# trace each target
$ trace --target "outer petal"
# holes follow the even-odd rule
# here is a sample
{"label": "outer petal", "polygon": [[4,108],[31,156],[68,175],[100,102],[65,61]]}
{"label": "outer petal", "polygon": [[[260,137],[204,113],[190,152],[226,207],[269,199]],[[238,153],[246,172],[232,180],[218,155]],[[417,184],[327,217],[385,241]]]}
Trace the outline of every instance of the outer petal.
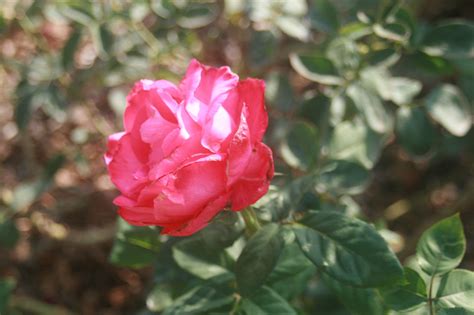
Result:
{"label": "outer petal", "polygon": [[249,128],[247,122],[246,116],[243,112],[242,115],[239,128],[235,134],[233,138],[229,147],[228,154],[228,171],[227,169],[228,182],[227,180],[228,187],[232,186],[242,175],[246,169],[252,154],[252,147],[250,139],[250,133]]}
{"label": "outer petal", "polygon": [[223,195],[210,202],[193,218],[187,222],[181,225],[177,226],[170,226],[166,227],[162,232],[164,234],[168,234],[174,236],[186,236],[191,235],[204,228],[214,216],[224,209],[227,203],[228,195]]}
{"label": "outer petal", "polygon": [[119,190],[125,195],[130,197],[135,196],[147,181],[147,167],[140,160],[133,148],[132,141],[132,136],[129,134],[124,134],[117,143],[114,144],[115,148],[115,153],[109,163],[108,166],[109,173],[112,181]]}
{"label": "outer petal", "polygon": [[104,159],[107,165],[111,164],[110,163],[117,151],[119,143],[119,141],[125,134],[125,132],[121,132],[110,135],[108,138],[107,147],[108,147],[107,151],[104,156]]}
{"label": "outer petal", "polygon": [[224,193],[226,188],[225,161],[220,161],[214,156],[202,158],[187,165],[178,170],[174,175],[169,175],[159,180],[163,188],[161,192],[154,200],[154,205],[157,215],[176,216],[174,215],[183,216],[189,215],[194,216],[209,202]]}
{"label": "outer petal", "polygon": [[247,119],[253,144],[262,140],[262,139],[268,124],[268,115],[265,108],[264,95],[265,83],[261,80],[249,78],[240,82],[238,86],[239,93],[241,97],[241,101],[248,110],[248,114]]}
{"label": "outer petal", "polygon": [[245,170],[240,179],[236,182],[232,188],[231,199],[232,210],[240,210],[254,203],[264,195],[268,190],[269,185],[274,173],[272,153],[270,149],[263,143],[258,143],[253,151],[249,162]]}

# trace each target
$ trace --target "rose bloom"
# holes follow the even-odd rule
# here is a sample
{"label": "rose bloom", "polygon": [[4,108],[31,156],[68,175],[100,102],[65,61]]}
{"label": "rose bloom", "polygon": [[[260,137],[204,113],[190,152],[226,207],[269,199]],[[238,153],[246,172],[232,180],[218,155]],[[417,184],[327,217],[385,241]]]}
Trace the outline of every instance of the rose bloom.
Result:
{"label": "rose bloom", "polygon": [[122,194],[113,201],[119,208],[119,215],[132,225],[154,225],[163,227],[162,233],[177,236],[190,235],[203,228],[218,213],[227,207],[235,211],[241,210],[254,203],[268,191],[269,184],[274,172],[272,152],[262,141],[268,121],[264,103],[264,81],[250,78],[242,81],[228,67],[214,68],[203,65],[192,59],[184,78],[178,86],[166,80],[142,80],[137,82],[127,98],[127,105],[124,115],[124,131],[110,136],[105,160],[112,181]]}

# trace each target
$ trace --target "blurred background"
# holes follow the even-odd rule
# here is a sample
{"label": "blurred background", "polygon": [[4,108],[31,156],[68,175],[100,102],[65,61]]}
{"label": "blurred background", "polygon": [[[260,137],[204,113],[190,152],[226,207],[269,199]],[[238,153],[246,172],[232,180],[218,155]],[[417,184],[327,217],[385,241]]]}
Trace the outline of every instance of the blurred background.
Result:
{"label": "blurred background", "polygon": [[[132,1],[0,0],[0,313],[6,312],[6,299],[9,295],[8,314],[132,314],[144,311],[154,275],[152,267],[130,269],[131,264],[115,265],[109,257],[116,235],[117,211],[111,200],[118,194],[108,178],[102,157],[107,136],[121,129],[125,98],[134,82],[143,78],[179,81],[192,57],[213,66],[228,65],[242,77],[250,76],[265,79],[267,104],[271,121],[266,141],[273,149],[279,174],[269,195],[259,206],[264,215],[272,196],[294,193],[296,179],[332,159],[348,162],[336,166],[337,175],[322,178],[316,186],[318,200],[311,194],[305,194],[302,204],[322,206],[341,203],[357,215],[374,223],[403,261],[413,254],[419,236],[431,224],[455,212],[461,212],[468,243],[467,253],[461,267],[474,270],[474,133],[471,128],[474,96],[474,2],[470,0],[332,0],[228,0],[224,1],[154,0]],[[305,306],[309,314],[346,314],[327,289],[314,287],[305,293],[310,302]],[[148,297],[148,306],[153,311],[152,303]]]}

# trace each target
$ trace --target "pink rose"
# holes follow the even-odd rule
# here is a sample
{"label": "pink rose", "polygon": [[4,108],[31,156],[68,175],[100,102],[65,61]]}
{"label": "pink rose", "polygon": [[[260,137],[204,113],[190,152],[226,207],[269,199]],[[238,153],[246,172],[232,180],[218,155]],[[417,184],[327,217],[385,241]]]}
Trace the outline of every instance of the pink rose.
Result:
{"label": "pink rose", "polygon": [[105,159],[111,179],[122,194],[114,200],[122,218],[134,225],[155,225],[163,227],[162,233],[177,236],[190,235],[203,228],[219,212],[228,207],[235,211],[241,210],[255,202],[267,192],[274,170],[271,150],[261,142],[269,121],[264,104],[264,81],[254,79],[242,80],[227,67],[215,68],[202,65],[194,59],[190,64],[185,77],[178,87],[166,80],[142,80],[137,82],[127,98],[127,107],[124,114],[125,131],[111,135],[108,140],[108,148]]}

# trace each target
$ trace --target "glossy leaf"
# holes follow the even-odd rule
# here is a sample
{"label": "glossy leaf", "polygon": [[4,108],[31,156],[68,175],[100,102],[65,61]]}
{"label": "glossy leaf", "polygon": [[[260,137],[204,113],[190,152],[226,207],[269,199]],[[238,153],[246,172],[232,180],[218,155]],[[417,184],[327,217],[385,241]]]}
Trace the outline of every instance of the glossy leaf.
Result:
{"label": "glossy leaf", "polygon": [[367,55],[368,62],[373,66],[380,67],[389,67],[393,65],[399,60],[401,56],[399,52],[396,50],[392,48],[383,48],[385,49],[375,50],[371,52]]}
{"label": "glossy leaf", "polygon": [[266,225],[256,232],[249,240],[238,259],[236,263],[236,267],[235,272],[237,280],[238,289],[241,294],[245,296],[250,296],[260,288],[274,269],[277,263],[283,248],[283,241],[280,235],[279,227],[276,223],[271,223]]}
{"label": "glossy leaf", "polygon": [[310,124],[305,122],[297,122],[291,126],[284,143],[282,144],[280,152],[284,160],[291,166],[303,170],[308,170],[313,167],[317,159],[319,151],[319,148],[316,128]]}
{"label": "glossy leaf", "polygon": [[339,37],[330,42],[326,52],[327,57],[329,58],[339,71],[345,75],[345,77],[352,76],[359,66],[360,62],[360,57],[356,43],[350,39],[342,37]]}
{"label": "glossy leaf", "polygon": [[209,279],[216,276],[223,275],[229,275],[230,273],[227,269],[220,265],[220,261],[225,261],[224,253],[207,248],[201,239],[197,237],[192,237],[183,240],[173,247],[173,258],[180,267],[192,274],[203,279]]}
{"label": "glossy leaf", "polygon": [[140,268],[151,264],[155,259],[159,249],[158,232],[155,228],[151,227],[132,226],[122,219],[119,219],[118,224],[118,231],[109,258],[110,262],[120,266],[125,266],[135,268]]}
{"label": "glossy leaf", "polygon": [[364,190],[369,178],[369,173],[367,169],[363,167],[360,163],[347,160],[331,160],[321,170],[319,175],[316,180],[316,189],[340,195],[345,194],[356,194],[360,193]]}
{"label": "glossy leaf", "polygon": [[165,310],[162,314],[165,315],[180,315],[185,314],[189,315],[208,314],[213,310],[218,309],[224,306],[231,304],[234,300],[233,296],[216,288],[210,286],[204,285],[195,287],[174,301],[172,305]]}
{"label": "glossy leaf", "polygon": [[474,311],[471,311],[467,309],[459,307],[454,307],[456,308],[444,308],[437,311],[437,315],[474,315]]}
{"label": "glossy leaf", "polygon": [[308,41],[310,34],[308,26],[304,22],[300,17],[294,16],[283,15],[276,18],[275,23],[283,32],[289,36],[297,39],[301,41]]}
{"label": "glossy leaf", "polygon": [[336,125],[333,131],[329,145],[329,158],[341,160],[349,160],[358,162],[368,169],[373,167],[380,154],[382,147],[382,140],[380,136],[372,131],[364,124],[359,120],[355,120],[351,121],[345,121]]}
{"label": "glossy leaf", "polygon": [[412,155],[417,156],[425,155],[433,148],[437,134],[436,130],[422,107],[402,107],[397,110],[396,131],[397,140],[406,151]]}
{"label": "glossy leaf", "polygon": [[472,126],[472,118],[469,105],[466,99],[457,87],[447,84],[445,84],[433,90],[425,99],[425,104],[431,117],[442,125],[447,130],[452,134],[459,137],[464,136],[469,131]]}
{"label": "glossy leaf", "polygon": [[436,295],[435,303],[438,308],[449,308],[460,307],[470,311],[474,311],[474,272],[461,269],[456,269],[442,276]]}
{"label": "glossy leaf", "polygon": [[218,14],[218,7],[213,4],[205,4],[189,2],[191,3],[187,4],[183,12],[181,12],[180,16],[177,21],[177,24],[182,27],[191,29],[200,28],[210,24],[217,18]]}
{"label": "glossy leaf", "polygon": [[337,211],[328,211],[312,210],[299,222],[303,226],[294,228],[298,243],[305,254],[318,268],[322,272],[340,281],[350,285],[362,287],[374,287],[391,283],[399,279],[403,273],[400,263],[383,239],[371,225],[357,219],[348,217]]}
{"label": "glossy leaf", "polygon": [[80,29],[76,29],[71,35],[65,45],[62,52],[61,59],[62,65],[64,69],[64,70],[68,70],[72,68],[74,64],[74,57],[79,45],[81,38],[81,31]]}
{"label": "glossy leaf", "polygon": [[278,44],[278,40],[273,32],[269,31],[255,31],[251,33],[248,54],[248,58],[249,62],[252,67],[260,68],[268,65],[272,63],[276,57]]}
{"label": "glossy leaf", "polygon": [[391,126],[391,118],[385,108],[382,102],[379,97],[361,85],[356,83],[349,86],[347,90],[347,94],[352,100],[359,111],[367,122],[368,125],[375,131],[379,133],[383,133],[388,131]]}
{"label": "glossy leaf", "polygon": [[312,26],[320,31],[332,33],[336,32],[339,27],[338,13],[332,2],[328,0],[311,0],[310,3],[310,19]]}
{"label": "glossy leaf", "polygon": [[147,297],[146,302],[147,308],[153,312],[157,312],[162,311],[169,307],[173,304],[172,291],[171,287],[166,284],[157,283]]}
{"label": "glossy leaf", "polygon": [[382,301],[378,293],[375,289],[354,287],[341,282],[323,273],[322,278],[326,285],[333,291],[344,306],[354,315],[382,315],[386,314],[386,311]]}
{"label": "glossy leaf", "polygon": [[270,275],[266,283],[270,287],[284,298],[289,300],[302,293],[305,289],[310,278],[315,274],[316,270],[315,266],[311,262],[302,252],[297,244],[295,242],[285,245],[277,264],[275,268]]}
{"label": "glossy leaf", "polygon": [[419,265],[426,272],[431,275],[436,275],[445,273],[457,267],[461,261],[464,255],[466,247],[466,243],[462,223],[458,213],[435,224],[423,233],[418,243],[416,252]]}
{"label": "glossy leaf", "polygon": [[314,185],[314,176],[310,175],[297,178],[280,189],[268,193],[254,205],[265,218],[267,221],[278,221],[286,219],[291,212],[297,209],[297,206],[303,196],[307,191],[311,190]]}
{"label": "glossy leaf", "polygon": [[411,103],[414,97],[420,93],[422,88],[422,84],[418,81],[406,78],[398,77],[392,77],[389,82],[390,100],[392,100],[395,104],[400,105],[405,105]]}
{"label": "glossy leaf", "polygon": [[322,56],[314,55],[304,55],[290,54],[290,61],[292,66],[296,72],[305,78],[319,83],[330,85],[340,85],[344,83],[344,80],[339,75],[334,65],[329,59]]}
{"label": "glossy leaf", "polygon": [[444,23],[435,27],[429,31],[424,38],[422,44],[425,52],[434,56],[444,56],[450,58],[474,58],[474,25],[472,22],[459,20]]}
{"label": "glossy leaf", "polygon": [[382,289],[383,301],[392,309],[398,311],[407,311],[415,309],[427,303],[428,301],[426,284],[419,274],[415,271],[409,268],[404,268],[404,279],[395,284]]}
{"label": "glossy leaf", "polygon": [[247,315],[297,315],[296,311],[292,308],[288,302],[274,291],[269,288],[264,286],[250,296],[242,299],[240,309]]}
{"label": "glossy leaf", "polygon": [[291,85],[287,76],[277,72],[273,72],[269,74],[266,80],[266,85],[265,96],[271,105],[273,105],[278,109],[284,112],[289,112],[294,107],[295,103],[295,99],[293,90]]}

